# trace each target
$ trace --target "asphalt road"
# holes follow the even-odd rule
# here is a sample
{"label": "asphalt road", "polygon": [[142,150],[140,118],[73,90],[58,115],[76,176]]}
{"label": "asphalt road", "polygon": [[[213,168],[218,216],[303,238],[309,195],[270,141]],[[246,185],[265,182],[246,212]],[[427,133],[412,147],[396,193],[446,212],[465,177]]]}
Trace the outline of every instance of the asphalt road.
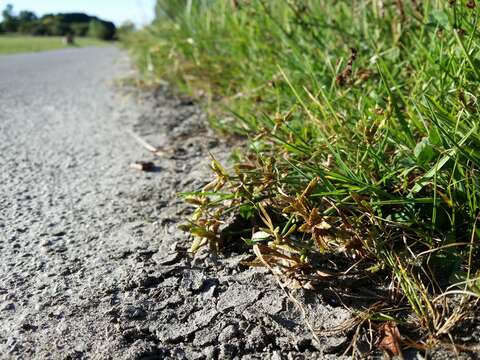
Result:
{"label": "asphalt road", "polygon": [[136,248],[141,243],[123,226],[126,218],[137,217],[130,205],[132,200],[123,195],[141,188],[150,180],[128,169],[129,163],[142,158],[142,150],[125,131],[138,120],[139,110],[135,102],[115,91],[115,81],[131,73],[126,54],[114,47],[75,49],[0,57],[0,330],[0,358],[60,358],[93,351],[96,344],[91,338],[106,339],[105,328],[91,321],[100,315],[93,310],[105,295],[108,285],[115,282],[115,273],[129,271],[127,267],[120,267],[108,258],[116,249],[128,247]]}
{"label": "asphalt road", "polygon": [[[191,102],[169,95],[165,88],[144,95],[115,86],[116,80],[132,73],[126,54],[113,47],[76,49],[0,57],[0,359],[322,359],[335,358],[348,344],[346,336],[322,337],[319,344],[312,336],[299,309],[292,304],[267,271],[239,266],[249,255],[231,253],[226,257],[216,257],[205,251],[193,257],[187,253],[191,239],[177,227],[192,212],[177,196],[178,192],[196,189],[212,179],[207,166],[210,152],[222,161],[228,156],[228,148],[204,127],[205,115]],[[350,316],[331,293],[314,294],[300,289],[296,294],[305,303],[308,319],[315,328],[325,329],[339,324]],[[150,142],[164,147],[170,155],[156,161],[155,173],[144,173],[128,168],[132,161],[154,159],[127,132],[132,129]]]}

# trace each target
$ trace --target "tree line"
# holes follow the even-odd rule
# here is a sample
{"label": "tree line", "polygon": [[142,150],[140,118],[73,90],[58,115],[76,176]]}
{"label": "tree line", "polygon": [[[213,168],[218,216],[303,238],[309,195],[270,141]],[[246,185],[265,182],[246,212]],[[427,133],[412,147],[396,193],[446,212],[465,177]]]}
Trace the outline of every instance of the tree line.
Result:
{"label": "tree line", "polygon": [[12,5],[7,5],[2,12],[3,20],[0,24],[0,33],[17,33],[38,36],[61,36],[72,35],[82,37],[88,36],[104,40],[111,40],[115,39],[117,30],[115,25],[111,22],[107,21],[82,13],[70,13],[48,14],[38,17],[34,12],[26,10],[15,13]]}

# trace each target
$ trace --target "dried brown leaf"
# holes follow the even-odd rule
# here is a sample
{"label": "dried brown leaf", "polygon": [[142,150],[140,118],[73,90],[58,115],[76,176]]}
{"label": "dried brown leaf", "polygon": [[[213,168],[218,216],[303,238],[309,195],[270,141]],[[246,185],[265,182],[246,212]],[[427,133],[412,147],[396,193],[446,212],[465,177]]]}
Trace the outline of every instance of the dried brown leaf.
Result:
{"label": "dried brown leaf", "polygon": [[403,358],[401,348],[401,336],[397,326],[394,323],[388,322],[383,324],[380,328],[381,338],[379,345],[381,349],[388,353],[389,356],[398,356]]}

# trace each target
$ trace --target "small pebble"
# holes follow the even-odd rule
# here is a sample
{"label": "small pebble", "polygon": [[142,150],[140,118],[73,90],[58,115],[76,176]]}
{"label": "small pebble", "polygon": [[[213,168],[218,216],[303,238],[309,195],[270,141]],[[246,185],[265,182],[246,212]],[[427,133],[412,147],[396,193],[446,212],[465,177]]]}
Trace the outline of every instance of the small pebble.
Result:
{"label": "small pebble", "polygon": [[12,303],[8,303],[0,309],[3,311],[8,311],[15,310],[15,305]]}
{"label": "small pebble", "polygon": [[147,315],[146,311],[140,307],[130,306],[128,306],[124,311],[124,316],[128,319],[134,320],[139,319],[145,318]]}
{"label": "small pebble", "polygon": [[222,343],[228,342],[230,340],[236,337],[238,333],[238,330],[236,326],[234,325],[229,325],[223,329],[218,338],[218,341]]}

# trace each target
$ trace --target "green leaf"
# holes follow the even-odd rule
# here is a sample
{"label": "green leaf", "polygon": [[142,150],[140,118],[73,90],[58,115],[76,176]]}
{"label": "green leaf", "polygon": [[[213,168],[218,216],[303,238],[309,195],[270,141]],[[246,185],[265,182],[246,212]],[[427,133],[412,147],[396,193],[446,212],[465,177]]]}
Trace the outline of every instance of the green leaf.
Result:
{"label": "green leaf", "polygon": [[252,205],[246,204],[245,204],[239,207],[239,213],[242,218],[247,220],[252,218],[253,217],[255,213],[255,209]]}
{"label": "green leaf", "polygon": [[449,28],[449,22],[448,15],[445,11],[439,10],[435,10],[430,13],[430,20],[429,24],[434,25],[439,25],[443,27],[444,28]]}
{"label": "green leaf", "polygon": [[388,60],[395,61],[400,57],[400,49],[397,47],[393,47],[393,48],[388,51],[387,51],[385,56]]}
{"label": "green leaf", "polygon": [[271,234],[264,231],[258,231],[254,233],[251,240],[254,242],[259,242],[264,241],[268,239],[272,236]]}
{"label": "green leaf", "polygon": [[272,236],[271,234],[264,231],[257,231],[252,235],[251,239],[242,238],[246,244],[252,246],[260,242],[266,241],[267,240],[271,238]]}
{"label": "green leaf", "polygon": [[441,136],[438,129],[435,127],[433,127],[429,132],[428,140],[429,140],[431,144],[437,145],[441,145],[442,143]]}
{"label": "green leaf", "polygon": [[414,150],[414,154],[419,164],[423,165],[429,163],[435,156],[435,150],[431,144],[428,138],[423,138],[416,146]]}

